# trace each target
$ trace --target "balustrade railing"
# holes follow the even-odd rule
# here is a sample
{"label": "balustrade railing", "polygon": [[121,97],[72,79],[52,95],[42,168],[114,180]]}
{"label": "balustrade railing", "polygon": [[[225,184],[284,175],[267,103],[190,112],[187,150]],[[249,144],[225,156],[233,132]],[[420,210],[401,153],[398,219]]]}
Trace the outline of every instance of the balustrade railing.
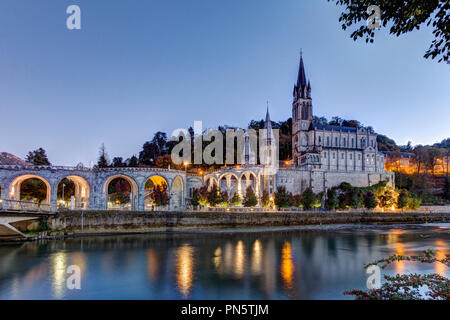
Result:
{"label": "balustrade railing", "polygon": [[30,201],[24,201],[5,199],[0,199],[0,211],[14,211],[25,212],[48,213],[53,213],[57,211],[57,206],[52,204],[44,203],[38,203]]}

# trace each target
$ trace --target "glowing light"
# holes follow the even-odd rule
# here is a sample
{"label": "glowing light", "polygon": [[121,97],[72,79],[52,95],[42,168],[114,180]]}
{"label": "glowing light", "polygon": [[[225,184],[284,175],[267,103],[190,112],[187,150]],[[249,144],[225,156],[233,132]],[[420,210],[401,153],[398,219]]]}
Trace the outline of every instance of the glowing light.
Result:
{"label": "glowing light", "polygon": [[237,244],[235,248],[235,266],[234,270],[235,276],[240,279],[243,275],[245,270],[245,247],[242,241],[240,239]]}
{"label": "glowing light", "polygon": [[176,279],[177,287],[181,294],[185,297],[187,297],[192,289],[194,272],[194,264],[193,259],[194,249],[189,245],[184,245],[175,250]]}
{"label": "glowing light", "polygon": [[257,275],[261,273],[262,269],[262,246],[260,241],[256,240],[253,245],[252,259],[251,270],[253,274]]}
{"label": "glowing light", "polygon": [[51,258],[52,275],[53,277],[52,281],[53,293],[55,298],[59,299],[63,297],[65,291],[66,285],[65,280],[66,282],[67,260],[67,256],[65,252],[61,252],[54,254]]}
{"label": "glowing light", "polygon": [[393,205],[392,204],[391,211],[395,211],[395,206]]}
{"label": "glowing light", "polygon": [[158,257],[156,253],[153,249],[148,249],[146,253],[147,257],[147,273],[150,280],[155,281],[157,278],[159,267],[158,261],[159,261]]}
{"label": "glowing light", "polygon": [[[448,247],[447,243],[441,240],[437,240],[436,242],[435,240],[436,250],[436,258],[440,260],[444,259],[446,256],[446,248]],[[447,272],[447,266],[444,264],[440,262],[436,262],[435,264],[434,262],[435,268],[435,272],[439,275],[445,277]]]}
{"label": "glowing light", "polygon": [[285,242],[284,246],[282,250],[281,273],[282,278],[284,282],[286,288],[289,290],[293,288],[293,283],[294,265],[292,259],[292,251],[290,242]]}

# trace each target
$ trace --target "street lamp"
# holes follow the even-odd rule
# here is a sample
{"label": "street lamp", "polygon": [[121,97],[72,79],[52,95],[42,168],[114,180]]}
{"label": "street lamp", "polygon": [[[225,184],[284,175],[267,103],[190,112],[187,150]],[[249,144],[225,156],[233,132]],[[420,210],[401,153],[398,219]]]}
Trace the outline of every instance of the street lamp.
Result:
{"label": "street lamp", "polygon": [[189,164],[189,162],[185,160],[183,163],[183,164],[185,168],[185,172],[187,172],[187,167]]}

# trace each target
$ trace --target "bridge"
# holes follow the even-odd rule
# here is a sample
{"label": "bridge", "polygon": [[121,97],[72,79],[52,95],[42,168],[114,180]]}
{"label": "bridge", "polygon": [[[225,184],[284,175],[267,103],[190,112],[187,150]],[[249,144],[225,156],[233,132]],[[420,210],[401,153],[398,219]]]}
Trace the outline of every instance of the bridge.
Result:
{"label": "bridge", "polygon": [[22,238],[26,238],[27,236],[17,229],[13,224],[25,221],[29,221],[38,220],[55,214],[58,207],[47,204],[40,204],[27,201],[20,201],[5,199],[0,199],[0,239]]}
{"label": "bridge", "polygon": [[[177,210],[185,208],[186,200],[189,196],[189,190],[203,186],[203,176],[192,174],[188,176],[185,171],[156,168],[88,168],[81,166],[73,167],[21,165],[0,165],[0,198],[6,200],[13,200],[17,201],[24,200],[22,196],[24,183],[31,179],[39,180],[41,187],[40,193],[45,195],[42,204],[36,207],[44,212],[47,207],[68,206],[78,210],[125,210],[142,211],[154,209],[150,195],[154,185],[166,185],[170,203],[164,208],[157,208],[161,210]],[[129,198],[125,206],[111,199],[111,188],[119,180],[125,184]],[[72,183],[73,194],[72,202],[69,206],[65,201],[64,195],[61,195],[61,188],[64,184],[63,180]]]}

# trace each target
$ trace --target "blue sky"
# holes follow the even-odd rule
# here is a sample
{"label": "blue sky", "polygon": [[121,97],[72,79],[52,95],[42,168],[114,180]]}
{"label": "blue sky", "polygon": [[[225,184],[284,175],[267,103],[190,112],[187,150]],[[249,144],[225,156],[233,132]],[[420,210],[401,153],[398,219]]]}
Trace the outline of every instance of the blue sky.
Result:
{"label": "blue sky", "polygon": [[[0,150],[24,157],[28,151],[41,147],[46,149],[52,164],[73,165],[96,160],[99,146],[104,142],[110,156],[128,157],[139,152],[144,142],[151,139],[155,131],[171,132],[175,129],[192,126],[194,120],[202,120],[205,128],[225,124],[245,127],[251,119],[263,119],[268,99],[272,119],[278,121],[291,117],[292,90],[298,68],[299,52],[302,47],[307,75],[311,80],[314,114],[330,118],[335,115],[358,120],[402,144],[410,140],[415,144],[430,144],[450,136],[450,67],[422,57],[432,39],[431,31],[426,29],[396,38],[381,29],[378,33],[374,44],[350,40],[349,31],[342,31],[338,20],[340,8],[326,1],[274,0],[114,0],[40,0],[36,1],[2,0],[0,4]],[[82,12],[82,30],[71,31],[66,28],[66,8],[73,4],[79,5]]]}

